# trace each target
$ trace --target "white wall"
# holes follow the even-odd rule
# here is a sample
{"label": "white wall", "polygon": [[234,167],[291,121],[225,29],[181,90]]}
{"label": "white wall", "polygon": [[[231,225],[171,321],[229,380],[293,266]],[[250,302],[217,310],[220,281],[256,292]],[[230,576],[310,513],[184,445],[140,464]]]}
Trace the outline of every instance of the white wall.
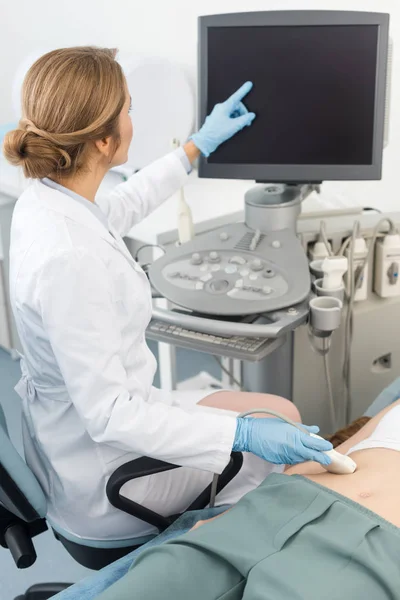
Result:
{"label": "white wall", "polygon": [[392,104],[391,143],[385,152],[383,181],[379,182],[329,184],[329,188],[361,203],[376,206],[388,210],[400,209],[400,197],[398,192],[400,145],[400,55],[396,46],[400,47],[400,3],[396,0],[245,0],[199,0],[195,2],[188,0],[68,0],[57,2],[53,0],[0,0],[1,33],[0,38],[0,124],[14,119],[11,104],[11,89],[14,72],[25,56],[39,49],[84,44],[92,44],[117,47],[124,52],[137,52],[163,56],[183,66],[195,85],[196,70],[197,15],[258,10],[311,9],[366,10],[391,13],[391,34],[395,45]]}

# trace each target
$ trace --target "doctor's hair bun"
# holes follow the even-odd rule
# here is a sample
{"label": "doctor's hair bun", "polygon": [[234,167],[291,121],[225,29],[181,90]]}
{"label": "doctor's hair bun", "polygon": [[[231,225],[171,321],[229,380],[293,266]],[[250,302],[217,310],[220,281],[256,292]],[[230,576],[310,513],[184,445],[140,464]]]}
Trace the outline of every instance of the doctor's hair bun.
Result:
{"label": "doctor's hair bun", "polygon": [[[4,155],[11,164],[22,167],[26,177],[38,179],[51,176],[64,180],[90,167],[91,161],[99,151],[94,143],[107,138],[111,139],[111,154],[115,153],[120,143],[119,118],[128,98],[126,82],[122,69],[116,59],[116,50],[96,47],[71,47],[52,51],[39,58],[28,71],[22,87],[22,112],[24,116],[15,130],[9,132],[4,139]],[[110,164],[113,156],[107,156]],[[98,159],[104,158],[98,153]]]}
{"label": "doctor's hair bun", "polygon": [[6,158],[13,166],[22,166],[25,177],[39,179],[55,173],[62,175],[62,171],[68,171],[71,166],[71,158],[67,151],[61,148],[49,140],[42,137],[35,132],[22,129],[16,129],[6,134],[4,141],[4,146],[3,150]]}

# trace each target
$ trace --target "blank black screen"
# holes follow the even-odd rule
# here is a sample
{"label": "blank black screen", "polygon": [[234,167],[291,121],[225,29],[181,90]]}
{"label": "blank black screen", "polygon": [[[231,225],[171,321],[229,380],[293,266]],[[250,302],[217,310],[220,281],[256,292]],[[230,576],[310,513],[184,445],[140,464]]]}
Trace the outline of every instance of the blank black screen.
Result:
{"label": "blank black screen", "polygon": [[210,163],[239,164],[303,165],[368,165],[372,163],[378,33],[378,26],[360,25],[356,26],[304,26],[210,27],[208,33],[207,113],[211,111],[215,104],[224,100],[244,82],[250,79],[255,85],[244,101],[248,109],[258,115],[252,125],[221,146],[208,159]]}

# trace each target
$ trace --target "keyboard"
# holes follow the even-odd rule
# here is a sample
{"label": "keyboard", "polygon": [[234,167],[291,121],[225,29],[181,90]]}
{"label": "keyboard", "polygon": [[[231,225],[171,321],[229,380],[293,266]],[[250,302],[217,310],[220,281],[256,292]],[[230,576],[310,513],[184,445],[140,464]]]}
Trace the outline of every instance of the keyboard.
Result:
{"label": "keyboard", "polygon": [[233,358],[240,360],[255,361],[259,361],[277,348],[282,343],[282,339],[253,338],[234,336],[226,337],[209,334],[186,329],[175,325],[168,324],[153,318],[148,327],[146,333],[146,337],[156,341],[168,343],[173,345],[214,355]]}

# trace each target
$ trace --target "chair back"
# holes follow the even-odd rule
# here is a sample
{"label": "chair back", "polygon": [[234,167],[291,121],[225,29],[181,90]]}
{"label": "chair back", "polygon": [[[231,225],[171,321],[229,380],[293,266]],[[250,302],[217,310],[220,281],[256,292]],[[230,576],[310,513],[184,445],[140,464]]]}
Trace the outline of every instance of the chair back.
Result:
{"label": "chair back", "polygon": [[41,487],[35,476],[18,452],[11,441],[8,432],[4,411],[0,404],[0,504],[11,513],[24,521],[29,523],[46,516],[47,508],[47,502]]}

